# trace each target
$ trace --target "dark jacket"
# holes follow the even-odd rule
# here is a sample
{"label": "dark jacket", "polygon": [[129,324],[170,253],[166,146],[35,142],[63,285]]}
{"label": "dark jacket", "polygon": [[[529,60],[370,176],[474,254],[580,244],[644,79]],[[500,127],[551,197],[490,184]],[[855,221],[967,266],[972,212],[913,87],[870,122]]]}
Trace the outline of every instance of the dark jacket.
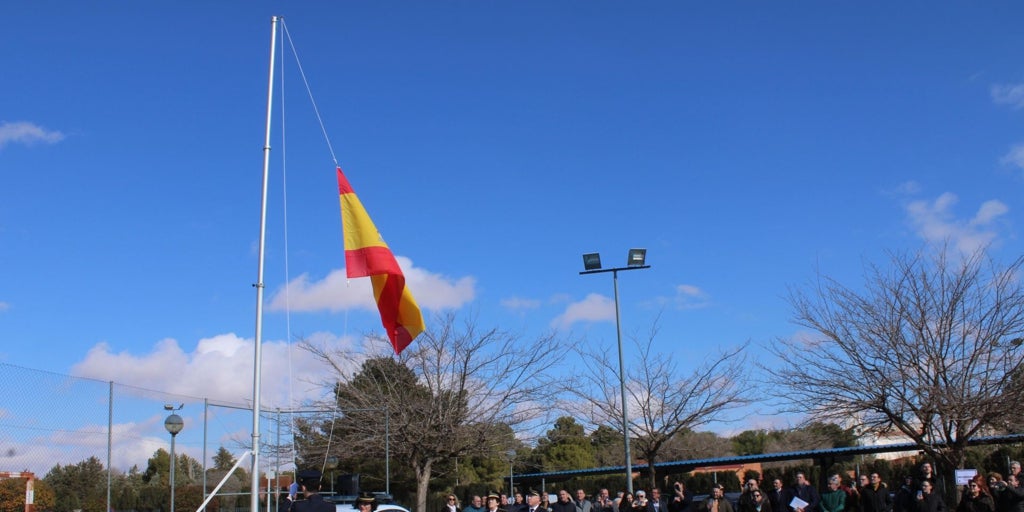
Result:
{"label": "dark jacket", "polygon": [[1024,487],[1012,487],[1007,485],[1001,489],[995,502],[997,512],[1024,512]]}
{"label": "dark jacket", "polygon": [[882,482],[876,490],[871,484],[860,488],[861,502],[861,512],[892,512],[893,502],[886,485]]}
{"label": "dark jacket", "polygon": [[321,495],[315,492],[303,500],[299,500],[295,502],[292,508],[292,512],[335,512],[336,508],[335,504],[325,501]]}
{"label": "dark jacket", "polygon": [[994,512],[995,508],[993,500],[988,494],[979,494],[979,496],[975,498],[971,497],[969,493],[965,492],[961,500],[956,509],[957,512]]}
{"label": "dark jacket", "polygon": [[575,504],[573,501],[563,502],[561,500],[557,500],[550,505],[550,512],[576,512]]}
{"label": "dark jacket", "polygon": [[660,496],[658,500],[658,507],[655,507],[655,500],[649,498],[647,505],[646,512],[668,512],[668,498],[665,496]]}
{"label": "dark jacket", "polygon": [[692,512],[693,493],[687,489],[684,489],[682,496],[675,492],[667,498],[668,500],[668,512]]}
{"label": "dark jacket", "polygon": [[809,484],[807,485],[798,485],[793,488],[792,492],[794,497],[797,497],[809,504],[803,508],[804,512],[819,512],[820,502],[820,496],[816,488]]}
{"label": "dark jacket", "polygon": [[921,500],[915,498],[916,512],[946,512],[947,509],[941,495],[933,491],[933,492],[926,494],[922,494]]}
{"label": "dark jacket", "polygon": [[777,490],[773,488],[773,489],[766,491],[771,507],[772,512],[789,512],[789,504],[792,499],[792,493],[790,489],[784,488]]}

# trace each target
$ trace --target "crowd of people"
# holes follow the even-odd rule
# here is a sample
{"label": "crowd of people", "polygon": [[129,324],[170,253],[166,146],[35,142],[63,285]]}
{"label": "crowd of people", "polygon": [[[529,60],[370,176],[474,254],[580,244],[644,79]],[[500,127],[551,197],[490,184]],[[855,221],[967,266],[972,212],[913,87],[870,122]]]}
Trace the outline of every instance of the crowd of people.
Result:
{"label": "crowd of people", "polygon": [[454,494],[447,495],[447,512],[1024,512],[1024,485],[1020,462],[1013,462],[1005,479],[1001,474],[977,475],[963,488],[954,511],[948,510],[941,487],[930,463],[922,463],[918,476],[906,476],[898,489],[892,490],[883,482],[878,473],[862,474],[854,481],[846,481],[838,474],[828,477],[826,488],[820,490],[811,484],[804,473],[797,473],[790,487],[777,477],[767,486],[757,479],[747,479],[740,494],[726,497],[724,485],[716,484],[699,500],[681,481],[674,482],[671,491],[664,493],[658,488],[650,489],[650,496],[643,490],[617,492],[613,498],[606,487],[589,496],[585,490],[558,489],[556,501],[549,503],[548,494],[534,491],[509,496],[495,492],[485,496],[472,496],[469,504],[463,508]]}

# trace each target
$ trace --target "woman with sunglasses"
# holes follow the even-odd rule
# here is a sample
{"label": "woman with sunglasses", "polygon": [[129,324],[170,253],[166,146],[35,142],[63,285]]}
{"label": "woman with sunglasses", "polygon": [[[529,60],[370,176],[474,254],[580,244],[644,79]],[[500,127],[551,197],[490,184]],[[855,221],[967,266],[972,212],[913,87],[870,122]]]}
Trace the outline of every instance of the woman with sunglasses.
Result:
{"label": "woman with sunglasses", "polygon": [[987,485],[986,480],[983,476],[979,474],[972,478],[969,482],[960,502],[957,507],[957,512],[994,512],[995,508],[993,499]]}

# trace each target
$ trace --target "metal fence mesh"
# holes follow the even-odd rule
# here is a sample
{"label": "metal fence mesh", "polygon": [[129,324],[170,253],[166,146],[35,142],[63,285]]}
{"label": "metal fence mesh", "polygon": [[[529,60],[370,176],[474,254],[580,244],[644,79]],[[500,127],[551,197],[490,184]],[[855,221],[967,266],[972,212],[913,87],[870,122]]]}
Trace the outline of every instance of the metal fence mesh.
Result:
{"label": "metal fence mesh", "polygon": [[[116,472],[144,471],[150,458],[160,449],[168,451],[171,439],[163,424],[170,412],[164,407],[181,408],[175,412],[184,419],[185,427],[176,437],[176,454],[187,454],[205,467],[212,467],[212,459],[222,446],[237,458],[252,444],[252,411],[249,404],[231,403],[38,370],[0,363],[0,451],[0,471],[29,471],[41,478],[57,465],[73,465],[93,457]],[[292,413],[281,411],[261,411],[261,472],[292,470],[291,434]],[[199,482],[203,475],[181,475]]]}

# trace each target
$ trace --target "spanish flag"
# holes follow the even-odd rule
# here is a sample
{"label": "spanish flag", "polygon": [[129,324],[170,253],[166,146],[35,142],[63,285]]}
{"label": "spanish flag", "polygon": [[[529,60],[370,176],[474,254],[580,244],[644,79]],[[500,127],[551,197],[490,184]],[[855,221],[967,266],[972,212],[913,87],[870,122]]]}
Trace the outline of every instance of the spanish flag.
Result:
{"label": "spanish flag", "polygon": [[419,308],[409,289],[405,285],[405,279],[393,254],[386,244],[339,166],[337,172],[341,208],[347,276],[351,278],[370,276],[382,322],[396,354],[400,354],[426,327]]}

